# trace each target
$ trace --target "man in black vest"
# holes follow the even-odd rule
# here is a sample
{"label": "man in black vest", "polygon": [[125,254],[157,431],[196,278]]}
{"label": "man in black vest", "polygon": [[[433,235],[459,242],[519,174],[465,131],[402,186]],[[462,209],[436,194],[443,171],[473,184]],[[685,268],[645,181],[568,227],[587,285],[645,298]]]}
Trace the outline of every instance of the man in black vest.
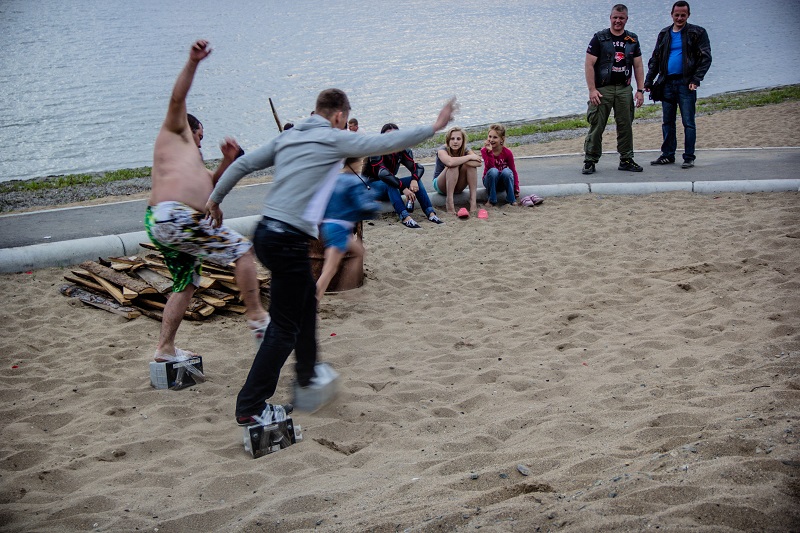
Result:
{"label": "man in black vest", "polygon": [[[591,174],[595,172],[595,166],[602,154],[602,136],[612,109],[617,127],[617,149],[620,155],[619,170],[637,172],[641,172],[642,168],[634,160],[632,124],[634,113],[634,105],[639,108],[643,103],[644,74],[639,40],[636,34],[625,30],[628,17],[628,11],[626,5],[618,4],[612,8],[610,19],[610,28],[597,32],[592,39],[586,52],[585,65],[585,74],[589,95],[587,118],[590,125],[584,146],[585,156],[582,174]],[[636,77],[637,89],[634,97],[631,86],[631,75]]]}

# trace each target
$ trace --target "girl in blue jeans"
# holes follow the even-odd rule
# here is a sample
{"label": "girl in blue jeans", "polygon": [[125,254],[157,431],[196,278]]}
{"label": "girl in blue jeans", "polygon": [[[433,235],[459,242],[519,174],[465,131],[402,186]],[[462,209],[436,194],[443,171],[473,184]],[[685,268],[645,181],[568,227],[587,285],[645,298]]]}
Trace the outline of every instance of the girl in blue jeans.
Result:
{"label": "girl in blue jeans", "polygon": [[506,134],[505,128],[500,124],[492,124],[489,128],[487,139],[481,151],[484,166],[483,183],[486,189],[488,200],[486,206],[495,206],[498,202],[497,193],[505,191],[507,204],[518,205],[516,198],[519,193],[519,178],[515,167],[513,153],[504,146]]}

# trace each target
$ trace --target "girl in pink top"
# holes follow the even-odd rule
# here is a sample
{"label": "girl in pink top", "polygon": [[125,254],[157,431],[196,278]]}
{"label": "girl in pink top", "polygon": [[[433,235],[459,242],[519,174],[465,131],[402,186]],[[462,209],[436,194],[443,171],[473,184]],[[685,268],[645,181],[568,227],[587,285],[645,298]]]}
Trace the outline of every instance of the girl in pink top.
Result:
{"label": "girl in pink top", "polygon": [[519,178],[515,167],[513,154],[508,148],[504,147],[506,133],[504,127],[500,124],[492,124],[489,128],[488,136],[481,151],[484,169],[482,181],[487,192],[488,199],[486,206],[498,204],[497,193],[506,191],[506,202],[512,205],[518,205],[516,198],[519,193]]}

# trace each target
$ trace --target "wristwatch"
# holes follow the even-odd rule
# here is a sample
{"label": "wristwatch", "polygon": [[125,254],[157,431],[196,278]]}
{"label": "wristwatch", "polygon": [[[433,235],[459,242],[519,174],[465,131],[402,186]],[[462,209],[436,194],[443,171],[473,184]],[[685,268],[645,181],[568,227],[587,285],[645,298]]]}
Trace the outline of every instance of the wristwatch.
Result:
{"label": "wristwatch", "polygon": [[637,91],[635,92],[642,93],[643,95],[644,91],[643,89],[637,89]]}

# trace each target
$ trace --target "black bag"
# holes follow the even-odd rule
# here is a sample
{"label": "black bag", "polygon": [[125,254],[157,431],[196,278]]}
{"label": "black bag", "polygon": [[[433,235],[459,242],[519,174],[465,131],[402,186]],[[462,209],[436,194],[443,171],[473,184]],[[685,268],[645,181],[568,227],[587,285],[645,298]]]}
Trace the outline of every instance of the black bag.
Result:
{"label": "black bag", "polygon": [[650,89],[649,95],[649,99],[654,102],[658,102],[663,100],[664,96],[664,92],[665,78],[659,76],[653,83]]}

